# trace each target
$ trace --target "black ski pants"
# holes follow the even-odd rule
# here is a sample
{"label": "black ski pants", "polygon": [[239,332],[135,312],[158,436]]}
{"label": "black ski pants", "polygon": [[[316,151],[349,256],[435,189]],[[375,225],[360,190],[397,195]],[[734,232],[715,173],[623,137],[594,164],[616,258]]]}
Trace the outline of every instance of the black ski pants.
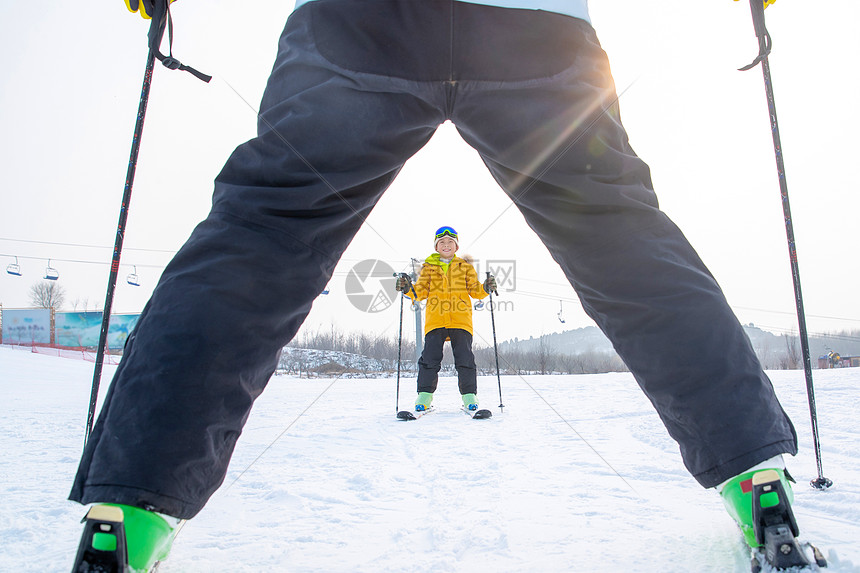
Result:
{"label": "black ski pants", "polygon": [[748,341],[716,282],[677,227],[659,210],[647,165],[632,151],[622,124],[609,64],[589,23],[549,12],[507,9],[443,0],[316,0],[297,9],[287,23],[262,103],[257,137],[236,148],[216,180],[212,208],[164,272],[131,337],[81,461],[70,498],[84,503],[107,501],[142,506],[182,518],[193,517],[223,481],[233,449],[252,406],[275,369],[281,348],[294,336],[355,233],[404,163],[430,139],[438,125],[449,119],[474,149],[562,268],[586,310],[613,343],[679,445],[686,467],[704,487],[712,486],[773,455],[796,452],[796,435]]}
{"label": "black ski pants", "polygon": [[460,329],[436,328],[425,335],[423,351],[418,361],[417,392],[435,393],[438,382],[438,374],[441,368],[445,340],[450,340],[453,357],[458,376],[458,386],[461,395],[472,393],[477,394],[477,371],[472,346],[473,335],[466,330]]}

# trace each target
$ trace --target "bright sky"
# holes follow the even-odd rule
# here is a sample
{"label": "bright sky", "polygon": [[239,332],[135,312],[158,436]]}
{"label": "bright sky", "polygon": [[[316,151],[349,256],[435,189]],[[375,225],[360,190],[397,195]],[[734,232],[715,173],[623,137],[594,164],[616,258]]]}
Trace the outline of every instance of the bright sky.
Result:
{"label": "bright sky", "polygon": [[[761,69],[738,72],[757,52],[748,2],[669,0],[593,0],[591,17],[613,66],[624,121],[635,149],[650,165],[662,208],[679,224],[717,278],[741,321],[782,333],[797,327],[784,223]],[[122,0],[111,0],[94,9],[76,10],[67,3],[14,2],[5,8],[1,23],[0,159],[0,269],[18,259],[24,276],[0,275],[0,302],[6,308],[26,307],[30,286],[42,278],[49,258],[67,292],[67,309],[102,308],[145,61],[147,23],[127,12]],[[292,7],[292,1],[181,0],[173,6],[175,25],[174,55],[185,63],[216,77],[209,86],[183,73],[156,68],[135,181],[114,312],[140,312],[167,261],[208,211],[213,179],[234,147],[254,135],[255,114],[275,53],[278,36]],[[824,9],[809,1],[781,0],[765,12],[773,43],[771,63],[809,332],[860,329],[857,241],[860,191],[855,173],[860,115],[854,102],[860,89],[858,73],[860,5],[856,0],[830,0]],[[423,258],[432,251],[432,232],[444,223],[455,227],[461,235],[461,251],[481,260],[516,260],[516,291],[501,293],[508,305],[494,316],[499,340],[528,337],[591,325],[561,272],[473,152],[446,123],[424,150],[411,160],[360,231],[331,280],[330,294],[317,300],[305,328],[397,333],[397,307],[369,315],[352,306],[343,289],[349,270],[362,259],[378,259],[406,271],[410,257]],[[489,316],[476,314],[476,343],[492,343]],[[126,275],[136,271],[142,286],[127,285]],[[563,307],[564,325],[556,317]]]}

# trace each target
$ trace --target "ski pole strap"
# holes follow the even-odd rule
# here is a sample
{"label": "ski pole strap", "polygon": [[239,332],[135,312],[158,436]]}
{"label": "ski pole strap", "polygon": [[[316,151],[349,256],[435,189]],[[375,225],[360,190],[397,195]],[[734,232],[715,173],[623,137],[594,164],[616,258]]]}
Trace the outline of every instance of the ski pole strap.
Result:
{"label": "ski pole strap", "polygon": [[752,69],[769,56],[772,48],[772,41],[768,31],[765,26],[764,3],[760,0],[750,0],[754,29],[759,45],[759,55],[749,64],[739,69],[739,71],[746,71]]}
{"label": "ski pole strap", "polygon": [[[185,71],[207,83],[211,80],[211,76],[204,74],[189,66],[182,64],[178,59],[174,58],[172,53],[173,33],[173,24],[168,0],[155,0],[148,38],[149,48],[167,69]],[[169,52],[167,56],[161,53],[160,48],[166,26],[168,32]]]}

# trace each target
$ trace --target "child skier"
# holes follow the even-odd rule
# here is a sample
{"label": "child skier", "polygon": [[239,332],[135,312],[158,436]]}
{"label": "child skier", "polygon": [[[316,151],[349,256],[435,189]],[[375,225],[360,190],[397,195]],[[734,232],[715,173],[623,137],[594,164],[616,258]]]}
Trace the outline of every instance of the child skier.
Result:
{"label": "child skier", "polygon": [[438,373],[441,367],[444,341],[450,340],[458,376],[458,383],[464,406],[467,410],[478,410],[476,369],[472,347],[472,307],[471,298],[482,299],[497,288],[495,280],[490,274],[483,284],[479,282],[476,271],[470,263],[455,254],[459,248],[458,233],[451,227],[445,226],[436,230],[434,246],[435,252],[426,259],[417,282],[413,285],[407,275],[401,275],[395,287],[415,301],[427,300],[424,331],[425,335],[424,348],[418,363],[416,411],[423,411],[429,408],[438,382]]}

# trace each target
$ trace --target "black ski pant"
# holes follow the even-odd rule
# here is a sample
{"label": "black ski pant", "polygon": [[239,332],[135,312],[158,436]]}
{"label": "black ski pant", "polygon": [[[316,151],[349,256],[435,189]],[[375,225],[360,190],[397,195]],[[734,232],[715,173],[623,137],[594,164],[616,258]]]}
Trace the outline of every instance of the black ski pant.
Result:
{"label": "black ski pant", "polygon": [[588,22],[543,11],[506,9],[446,0],[316,0],[297,9],[287,23],[262,103],[257,137],[237,148],[216,179],[212,210],[166,268],[131,337],[81,461],[70,498],[83,503],[109,501],[149,508],[181,518],[193,517],[223,481],[236,442],[252,406],[275,369],[281,348],[294,336],[355,233],[406,161],[424,145],[443,121],[450,120],[480,157],[565,273],[587,312],[612,342],[679,445],[686,467],[704,487],[712,486],[773,455],[796,452],[796,435],[747,339],[716,282],[677,227],[659,210],[647,166],[632,150],[622,123],[608,62]]}
{"label": "black ski pant", "polygon": [[444,344],[446,340],[450,340],[453,357],[458,376],[458,386],[461,395],[472,393],[477,394],[477,374],[474,356],[472,349],[472,334],[466,330],[453,328],[438,328],[426,333],[424,340],[424,346],[418,362],[417,391],[434,393],[437,388],[439,372],[442,364]]}

